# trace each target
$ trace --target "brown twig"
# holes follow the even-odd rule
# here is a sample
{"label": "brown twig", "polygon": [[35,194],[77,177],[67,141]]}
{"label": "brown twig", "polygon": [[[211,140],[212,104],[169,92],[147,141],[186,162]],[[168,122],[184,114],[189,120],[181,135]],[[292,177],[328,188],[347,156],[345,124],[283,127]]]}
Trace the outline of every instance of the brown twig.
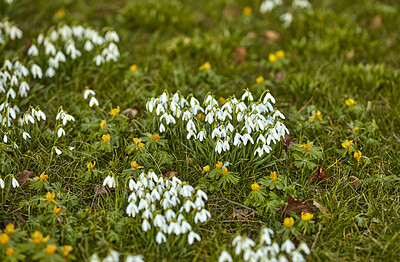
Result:
{"label": "brown twig", "polygon": [[301,113],[304,109],[312,100],[314,96],[315,92],[316,89],[315,89],[310,99],[302,106],[298,112]]}

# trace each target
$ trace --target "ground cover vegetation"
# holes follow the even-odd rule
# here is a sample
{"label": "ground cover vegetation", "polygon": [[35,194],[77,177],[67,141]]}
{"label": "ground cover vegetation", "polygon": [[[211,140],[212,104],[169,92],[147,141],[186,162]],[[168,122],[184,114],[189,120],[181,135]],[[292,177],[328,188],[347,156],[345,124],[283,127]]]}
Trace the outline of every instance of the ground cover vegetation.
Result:
{"label": "ground cover vegetation", "polygon": [[400,256],[400,198],[400,146],[399,44],[400,4],[396,1],[269,0],[261,1],[232,0],[202,1],[157,0],[135,1],[80,1],[68,0],[46,1],[0,0],[0,261],[365,261],[393,261]]}

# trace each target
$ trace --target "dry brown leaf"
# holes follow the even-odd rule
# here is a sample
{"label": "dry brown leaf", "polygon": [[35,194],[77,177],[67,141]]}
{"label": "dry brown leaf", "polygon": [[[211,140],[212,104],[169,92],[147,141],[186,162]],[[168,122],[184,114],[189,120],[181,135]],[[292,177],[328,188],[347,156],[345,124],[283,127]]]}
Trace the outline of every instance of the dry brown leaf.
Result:
{"label": "dry brown leaf", "polygon": [[105,187],[101,185],[97,185],[94,187],[94,191],[96,195],[98,195],[103,194],[107,192]]}
{"label": "dry brown leaf", "polygon": [[163,174],[163,176],[167,178],[168,178],[172,176],[178,176],[178,172],[174,171],[169,171]]}
{"label": "dry brown leaf", "polygon": [[131,119],[135,119],[139,111],[137,109],[127,108],[129,109],[125,109],[122,113],[122,114]]}
{"label": "dry brown leaf", "polygon": [[21,187],[24,186],[28,186],[30,184],[28,180],[27,182],[27,179],[32,177],[33,173],[32,172],[27,170],[23,170],[22,172],[18,172],[19,176],[19,180],[18,181]]}
{"label": "dry brown leaf", "polygon": [[377,29],[381,27],[382,25],[382,16],[380,15],[376,15],[373,19],[371,24],[371,28],[373,29]]}
{"label": "dry brown leaf", "polygon": [[247,55],[247,51],[246,47],[236,47],[234,50],[234,59],[239,62],[243,62],[246,61]]}
{"label": "dry brown leaf", "polygon": [[264,34],[265,39],[268,41],[281,41],[282,39],[281,35],[277,32],[272,30],[267,30]]}
{"label": "dry brown leaf", "polygon": [[331,217],[331,215],[326,208],[319,203],[313,199],[313,205],[316,206],[325,217]]}
{"label": "dry brown leaf", "polygon": [[327,183],[328,175],[326,172],[323,172],[323,167],[322,165],[318,165],[317,168],[317,172],[311,177],[310,182],[311,184],[316,183],[320,183],[324,185]]}
{"label": "dry brown leaf", "polygon": [[274,210],[277,212],[281,215],[285,217],[287,217],[291,216],[291,213],[294,212],[298,215],[301,215],[302,212],[307,213],[313,214],[314,210],[313,209],[308,203],[312,203],[313,201],[312,199],[306,200],[304,203],[300,198],[299,200],[295,200],[292,196],[288,196],[287,200],[288,204],[283,206],[280,208]]}
{"label": "dry brown leaf", "polygon": [[284,140],[285,144],[288,149],[292,149],[293,147],[293,142],[292,144],[291,138],[289,134],[286,134],[284,138]]}

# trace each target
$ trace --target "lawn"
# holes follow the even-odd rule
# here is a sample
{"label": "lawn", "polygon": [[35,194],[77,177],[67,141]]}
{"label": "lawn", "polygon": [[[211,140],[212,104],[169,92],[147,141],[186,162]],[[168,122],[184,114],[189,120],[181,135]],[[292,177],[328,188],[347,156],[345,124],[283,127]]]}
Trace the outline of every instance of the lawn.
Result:
{"label": "lawn", "polygon": [[0,0],[0,261],[327,261],[397,261],[400,256],[400,92],[400,32],[400,2],[392,0],[379,1],[321,0],[226,0],[206,1],[158,0],[124,1],[89,0],[85,1],[63,0],[48,1]]}

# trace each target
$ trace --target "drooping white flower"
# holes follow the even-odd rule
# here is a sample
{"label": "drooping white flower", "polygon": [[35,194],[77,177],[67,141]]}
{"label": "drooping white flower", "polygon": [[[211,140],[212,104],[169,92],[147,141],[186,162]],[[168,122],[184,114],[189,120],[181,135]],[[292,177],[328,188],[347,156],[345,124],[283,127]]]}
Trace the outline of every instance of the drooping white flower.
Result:
{"label": "drooping white flower", "polygon": [[13,188],[19,187],[20,186],[17,180],[13,177],[12,178],[12,184]]}
{"label": "drooping white flower", "polygon": [[188,244],[191,245],[194,243],[194,240],[201,241],[201,239],[200,235],[199,235],[196,233],[192,231],[190,231],[188,235]]}
{"label": "drooping white flower", "polygon": [[218,262],[233,262],[233,260],[231,256],[227,251],[223,251],[219,257]]}

